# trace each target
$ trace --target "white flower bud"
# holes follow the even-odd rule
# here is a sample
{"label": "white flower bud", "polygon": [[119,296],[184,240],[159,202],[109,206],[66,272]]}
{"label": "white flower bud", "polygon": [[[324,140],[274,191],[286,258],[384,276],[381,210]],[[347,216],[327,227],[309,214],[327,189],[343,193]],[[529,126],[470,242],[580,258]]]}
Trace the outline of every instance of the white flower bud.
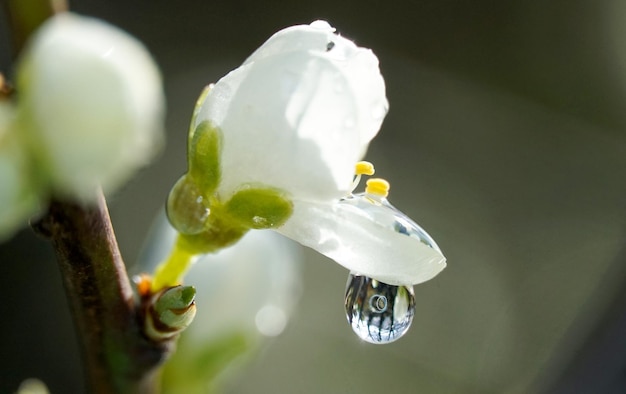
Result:
{"label": "white flower bud", "polygon": [[153,60],[143,45],[135,39],[117,28],[98,20],[66,13],[49,18],[36,32],[27,46],[18,67],[17,87],[19,94],[20,125],[28,135],[34,152],[39,156],[40,168],[50,180],[54,193],[85,200],[91,199],[99,185],[111,192],[129,178],[138,167],[147,164],[162,143],[164,100],[160,74]]}

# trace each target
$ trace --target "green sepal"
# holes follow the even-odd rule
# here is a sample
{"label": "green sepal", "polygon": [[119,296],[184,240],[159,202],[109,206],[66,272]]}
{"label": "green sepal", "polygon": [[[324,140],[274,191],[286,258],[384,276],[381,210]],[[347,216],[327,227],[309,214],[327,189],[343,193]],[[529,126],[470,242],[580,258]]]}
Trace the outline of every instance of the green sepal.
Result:
{"label": "green sepal", "polygon": [[250,186],[236,192],[224,205],[224,212],[230,217],[243,226],[252,229],[265,229],[278,227],[286,222],[293,212],[293,204],[282,191],[276,189],[264,187],[250,187]]}
{"label": "green sepal", "polygon": [[213,211],[210,216],[204,231],[196,234],[180,234],[178,241],[180,247],[191,254],[202,254],[214,252],[226,247],[230,246],[240,240],[249,229],[235,223],[221,220]]}
{"label": "green sepal", "polygon": [[190,137],[188,157],[188,164],[189,168],[188,175],[198,186],[204,195],[212,195],[221,181],[221,170],[220,161],[223,139],[221,130],[208,121],[202,121],[196,128],[194,132]]}
{"label": "green sepal", "polygon": [[204,87],[195,104],[190,123],[188,144],[188,148],[190,148],[191,141],[192,141],[195,130],[196,130],[195,125],[197,117],[200,112],[205,101],[210,91],[214,85],[210,84]]}
{"label": "green sepal", "polygon": [[173,310],[175,311],[187,308],[194,302],[196,291],[193,286],[175,286],[163,292],[156,301],[154,306],[155,310],[159,315],[169,310]]}
{"label": "green sepal", "polygon": [[166,205],[166,212],[168,219],[174,228],[181,233],[186,234],[191,234],[198,233],[204,230],[205,224],[210,211],[209,207],[209,203],[197,184],[188,175],[184,175],[176,183],[169,194]]}

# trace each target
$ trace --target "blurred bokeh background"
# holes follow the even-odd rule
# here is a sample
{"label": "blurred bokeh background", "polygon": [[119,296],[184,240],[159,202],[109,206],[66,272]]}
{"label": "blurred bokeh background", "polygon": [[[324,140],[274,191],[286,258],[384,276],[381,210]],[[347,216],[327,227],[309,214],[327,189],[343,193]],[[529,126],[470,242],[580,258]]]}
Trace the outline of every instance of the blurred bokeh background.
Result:
{"label": "blurred bokeh background", "polygon": [[[347,271],[311,250],[305,253],[303,296],[286,330],[252,364],[225,387],[226,393],[369,393],[392,392],[441,393],[621,393],[626,391],[626,3],[620,0],[514,0],[308,1],[118,1],[74,0],[69,2],[73,11],[102,18],[130,32],[146,44],[163,70],[168,104],[168,145],[156,163],[108,200],[120,247],[129,265],[136,260],[149,227],[174,182],[185,170],[185,139],[191,110],[201,88],[237,66],[272,33],[289,25],[327,18],[341,33],[378,54],[386,81],[391,110],[367,157],[392,185],[390,201],[424,227],[436,240],[448,258],[448,267],[438,278],[416,287],[417,309],[414,325],[406,337],[391,345],[375,346],[361,342],[351,331],[344,316],[343,297]],[[82,393],[82,370],[73,328],[51,247],[26,229],[0,247],[0,393],[11,393],[25,377],[44,379],[53,393]],[[8,33],[4,17],[0,19],[1,71],[10,73]]]}

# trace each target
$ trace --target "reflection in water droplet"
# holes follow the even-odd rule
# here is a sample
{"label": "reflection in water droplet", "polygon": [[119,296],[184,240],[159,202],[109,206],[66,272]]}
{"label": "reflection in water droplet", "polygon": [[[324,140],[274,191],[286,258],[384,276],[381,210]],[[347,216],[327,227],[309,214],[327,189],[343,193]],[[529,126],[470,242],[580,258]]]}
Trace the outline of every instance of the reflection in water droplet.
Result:
{"label": "reflection in water droplet", "polygon": [[376,294],[378,295],[371,296],[369,300],[370,308],[375,312],[381,313],[385,311],[386,311],[388,302],[386,297],[383,295]]}
{"label": "reflection in water droplet", "polygon": [[389,285],[368,277],[351,273],[347,281],[345,299],[346,316],[355,333],[362,339],[373,344],[384,344],[392,342],[403,336],[408,330],[413,319],[415,308],[414,290],[412,286],[399,286]]}

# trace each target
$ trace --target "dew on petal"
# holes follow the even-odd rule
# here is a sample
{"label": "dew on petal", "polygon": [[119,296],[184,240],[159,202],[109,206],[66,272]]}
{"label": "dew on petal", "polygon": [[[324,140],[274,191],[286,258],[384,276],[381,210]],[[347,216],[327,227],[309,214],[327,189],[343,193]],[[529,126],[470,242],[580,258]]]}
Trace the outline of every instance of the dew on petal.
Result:
{"label": "dew on petal", "polygon": [[415,302],[413,286],[398,286],[390,285],[362,275],[351,273],[347,281],[345,299],[345,307],[347,320],[358,337],[370,343],[377,344],[385,344],[393,342],[403,336],[408,330],[412,322],[415,311]]}
{"label": "dew on petal", "polygon": [[441,253],[440,248],[429,234],[420,226],[400,211],[390,204],[386,198],[365,193],[361,193],[342,199],[340,203],[349,205],[357,209],[363,214],[367,216],[373,221],[398,233],[414,238],[418,240],[427,246]]}

